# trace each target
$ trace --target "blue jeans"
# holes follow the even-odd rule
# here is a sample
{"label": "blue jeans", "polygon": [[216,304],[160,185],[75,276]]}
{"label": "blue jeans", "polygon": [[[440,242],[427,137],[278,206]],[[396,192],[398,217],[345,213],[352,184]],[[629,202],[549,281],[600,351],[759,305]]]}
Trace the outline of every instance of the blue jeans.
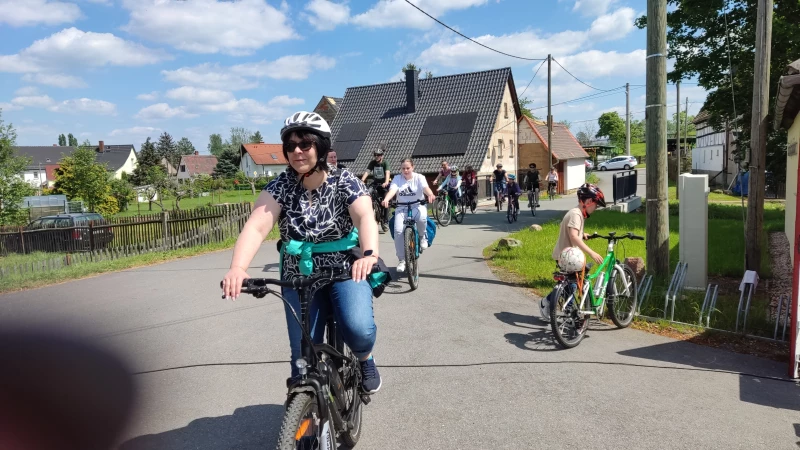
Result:
{"label": "blue jeans", "polygon": [[[311,336],[315,343],[323,342],[327,318],[332,309],[337,322],[337,328],[344,341],[356,357],[363,358],[371,353],[376,340],[377,327],[374,321],[372,288],[366,280],[356,283],[352,279],[335,283],[318,291],[309,307],[309,320],[311,328]],[[302,329],[284,303],[291,351],[291,371],[293,377],[299,374],[294,362],[302,356]],[[295,310],[299,318],[301,314],[298,290],[282,288],[282,294]]]}

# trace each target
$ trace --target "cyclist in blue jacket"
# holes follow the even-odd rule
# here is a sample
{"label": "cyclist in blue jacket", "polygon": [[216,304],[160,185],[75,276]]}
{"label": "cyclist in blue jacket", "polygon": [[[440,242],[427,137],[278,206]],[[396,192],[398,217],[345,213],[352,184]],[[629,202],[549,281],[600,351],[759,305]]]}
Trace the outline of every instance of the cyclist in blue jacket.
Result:
{"label": "cyclist in blue jacket", "polygon": [[513,174],[508,174],[508,183],[506,187],[506,194],[509,198],[509,201],[513,201],[516,209],[519,210],[519,198],[522,193],[520,186],[516,181],[516,176]]}

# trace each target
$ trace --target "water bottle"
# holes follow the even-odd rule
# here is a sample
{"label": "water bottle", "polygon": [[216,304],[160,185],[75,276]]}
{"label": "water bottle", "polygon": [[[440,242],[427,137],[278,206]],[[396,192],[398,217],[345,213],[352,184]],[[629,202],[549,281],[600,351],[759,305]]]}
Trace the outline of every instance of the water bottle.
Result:
{"label": "water bottle", "polygon": [[605,274],[606,273],[602,272],[598,275],[595,286],[594,295],[596,297],[600,297],[601,294],[604,286],[604,278]]}

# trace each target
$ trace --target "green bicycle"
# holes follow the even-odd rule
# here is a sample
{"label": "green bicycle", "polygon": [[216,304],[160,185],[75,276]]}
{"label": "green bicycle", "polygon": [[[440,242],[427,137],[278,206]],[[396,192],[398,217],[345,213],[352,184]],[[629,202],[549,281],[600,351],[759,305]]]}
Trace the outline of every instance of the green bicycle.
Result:
{"label": "green bicycle", "polygon": [[462,223],[466,212],[466,207],[463,194],[454,204],[451,200],[447,190],[440,190],[437,195],[437,197],[434,201],[433,210],[434,219],[442,226],[445,227],[449,225],[452,219],[455,219],[456,223]]}
{"label": "green bicycle", "polygon": [[[644,238],[630,233],[618,236],[612,231],[605,237],[594,232],[588,239],[602,238],[608,240],[607,254],[602,263],[584,277],[579,273],[567,273],[558,271],[553,274],[556,284],[550,296],[551,302],[543,299],[540,310],[550,323],[556,341],[564,348],[572,348],[578,345],[585,336],[591,316],[603,317],[606,301],[610,318],[618,328],[626,328],[632,323],[637,304],[637,286],[635,274],[629,266],[620,264],[615,255],[615,246],[621,239],[644,240]],[[587,270],[591,269],[591,265],[587,265]],[[573,288],[581,285],[579,289]]]}

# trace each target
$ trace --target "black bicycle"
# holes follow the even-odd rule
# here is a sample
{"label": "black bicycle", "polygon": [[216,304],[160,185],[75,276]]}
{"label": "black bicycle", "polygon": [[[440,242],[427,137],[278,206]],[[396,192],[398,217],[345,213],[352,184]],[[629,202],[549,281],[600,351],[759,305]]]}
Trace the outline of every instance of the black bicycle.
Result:
{"label": "black bicycle", "polygon": [[383,228],[386,224],[384,222],[384,209],[382,203],[383,198],[380,197],[378,187],[373,184],[370,188],[370,193],[372,200],[374,215],[377,224]]}
{"label": "black bicycle", "polygon": [[464,199],[466,207],[470,209],[471,213],[475,214],[477,207],[477,187],[468,187],[465,191]]}
{"label": "black bicycle", "polygon": [[536,217],[536,210],[538,206],[539,198],[539,188],[537,187],[528,191],[528,205],[531,210],[532,215]]}
{"label": "black bicycle", "polygon": [[508,202],[507,219],[509,223],[513,223],[513,222],[517,221],[518,215],[518,210],[512,195],[508,194]]}
{"label": "black bicycle", "polygon": [[423,250],[420,244],[420,234],[417,228],[416,220],[413,216],[414,209],[411,207],[417,204],[422,205],[426,205],[427,201],[424,199],[411,202],[397,203],[397,207],[407,207],[406,217],[404,221],[404,227],[403,234],[405,253],[406,272],[411,290],[416,290],[419,283],[419,271],[418,260]]}
{"label": "black bicycle", "polygon": [[[289,307],[295,320],[302,326],[302,357],[295,362],[300,373],[299,377],[287,379],[288,394],[277,446],[278,450],[304,450],[335,449],[339,440],[349,448],[357,444],[362,432],[362,406],[370,403],[370,397],[361,388],[362,378],[359,361],[345,344],[338,330],[335,317],[332,313],[326,321],[325,343],[315,344],[310,334],[309,306],[316,292],[336,282],[351,279],[351,272],[341,267],[319,268],[317,273],[308,277],[298,277],[291,280],[252,278],[243,281],[242,292],[261,299],[270,293],[277,296]],[[271,289],[269,285],[290,288],[298,290],[301,309],[300,317],[279,291]],[[380,271],[376,264],[372,271]]]}

